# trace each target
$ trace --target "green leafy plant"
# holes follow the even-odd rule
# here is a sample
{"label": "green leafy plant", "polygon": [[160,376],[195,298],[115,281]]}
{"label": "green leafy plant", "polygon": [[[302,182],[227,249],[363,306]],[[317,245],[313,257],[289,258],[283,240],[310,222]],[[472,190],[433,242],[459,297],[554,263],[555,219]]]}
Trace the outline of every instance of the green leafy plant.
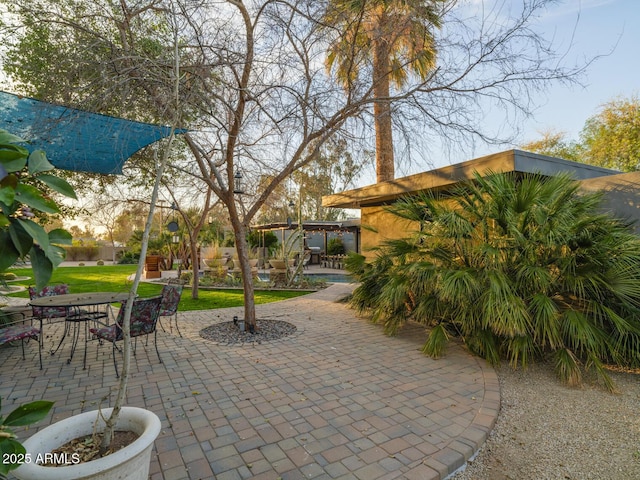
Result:
{"label": "green leafy plant", "polygon": [[341,255],[345,254],[346,250],[343,242],[341,238],[332,238],[328,241],[327,248],[327,255]]}
{"label": "green leafy plant", "polygon": [[42,149],[31,152],[19,145],[25,140],[0,129],[0,272],[4,272],[18,260],[30,258],[37,289],[42,289],[48,282],[54,268],[60,264],[65,257],[65,250],[59,245],[71,245],[71,235],[63,229],[55,229],[48,232],[35,220],[48,214],[56,214],[60,212],[59,205],[49,196],[49,192],[56,192],[64,196],[75,199],[73,188],[63,179],[51,174],[54,167],[47,159]]}
{"label": "green leafy plant", "polygon": [[128,251],[124,251],[119,254],[118,264],[135,264],[138,262],[139,258],[139,253]]}
{"label": "green leafy plant", "polygon": [[[9,414],[6,418],[0,415],[0,453],[1,457],[0,466],[0,478],[6,478],[9,472],[17,468],[25,462],[36,461],[36,459],[29,458],[23,445],[16,439],[16,435],[11,428],[21,426],[28,426],[40,421],[48,414],[54,402],[44,401],[35,401],[18,407]],[[1,410],[1,398],[0,400],[0,412]]]}
{"label": "green leafy plant", "polygon": [[252,249],[261,248],[266,248],[270,250],[274,249],[278,243],[278,238],[272,231],[268,231],[252,230],[247,236],[247,240],[249,245]]}
{"label": "green leafy plant", "polygon": [[284,242],[279,244],[278,245],[274,252],[274,258],[281,260],[287,260],[294,258],[296,254],[300,252],[300,246],[302,239],[301,233],[297,230],[291,232],[289,236],[285,238]]}
{"label": "green leafy plant", "polygon": [[505,358],[514,366],[523,366],[540,359],[551,360],[560,379],[570,385],[580,385],[585,371],[594,372],[608,390],[615,389],[606,369],[608,364],[637,368],[640,364],[640,240],[625,223],[598,211],[602,195],[579,191],[579,184],[567,176],[548,177],[536,175],[493,174],[462,185],[445,199],[424,195],[405,198],[390,209],[395,215],[410,222],[415,234],[410,237],[386,242],[371,263],[352,257],[346,264],[362,284],[354,292],[351,303],[358,309],[370,312],[372,320],[383,323],[387,332],[392,335],[409,319],[431,326],[424,348],[425,354],[440,357],[452,335],[460,337],[469,349],[495,365]]}

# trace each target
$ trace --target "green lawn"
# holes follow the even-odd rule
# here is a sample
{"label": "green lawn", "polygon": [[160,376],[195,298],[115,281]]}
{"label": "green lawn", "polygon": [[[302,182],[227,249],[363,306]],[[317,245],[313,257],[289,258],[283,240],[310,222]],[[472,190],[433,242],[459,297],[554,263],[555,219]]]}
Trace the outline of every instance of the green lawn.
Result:
{"label": "green lawn", "polygon": [[[113,265],[115,266],[67,267],[60,267],[54,271],[50,284],[67,283],[72,293],[104,291],[127,292],[132,284],[126,279],[136,271],[136,265]],[[210,309],[242,306],[244,303],[242,290],[199,290],[199,296],[197,300],[192,299],[190,287],[185,287],[179,307],[181,311]],[[255,296],[256,304],[268,303],[295,297],[308,293],[299,291],[256,291]],[[162,285],[153,283],[141,282],[138,289],[138,294],[143,297],[156,295],[160,293]],[[30,277],[30,280],[11,282],[10,285],[21,285],[28,286],[33,285],[31,268],[11,269],[16,275]],[[18,297],[28,297],[28,292],[22,292],[11,295]]]}

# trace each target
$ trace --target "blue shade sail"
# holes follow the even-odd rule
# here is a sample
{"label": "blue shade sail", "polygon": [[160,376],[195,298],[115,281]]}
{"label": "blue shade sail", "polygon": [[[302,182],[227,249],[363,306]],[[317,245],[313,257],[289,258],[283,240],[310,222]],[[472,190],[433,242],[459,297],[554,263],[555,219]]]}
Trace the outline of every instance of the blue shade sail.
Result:
{"label": "blue shade sail", "polygon": [[[169,135],[171,131],[170,127],[160,126],[103,115],[52,104],[0,91],[0,128],[25,139],[30,150],[40,149],[44,150],[50,162],[57,168],[66,170],[105,174],[121,174],[125,161],[141,149]],[[176,129],[175,134],[184,133],[188,130]]]}

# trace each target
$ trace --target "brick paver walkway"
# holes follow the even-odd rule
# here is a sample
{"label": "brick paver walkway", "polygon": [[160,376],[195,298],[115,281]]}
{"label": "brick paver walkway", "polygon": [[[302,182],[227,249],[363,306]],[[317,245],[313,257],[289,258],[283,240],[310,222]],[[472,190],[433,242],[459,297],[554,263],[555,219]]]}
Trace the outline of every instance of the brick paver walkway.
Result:
{"label": "brick paver walkway", "polygon": [[[323,291],[280,303],[258,306],[258,317],[283,320],[297,325],[297,332],[289,337],[262,345],[224,346],[200,338],[199,330],[216,322],[231,320],[241,309],[183,312],[179,317],[182,338],[175,332],[158,332],[158,341],[164,363],[159,364],[151,338],[147,347],[139,342],[130,382],[127,404],[148,408],[160,416],[163,426],[151,465],[152,480],[197,479],[355,479],[368,480],[402,478],[422,480],[444,478],[463,465],[484,442],[497,417],[499,408],[499,387],[496,374],[488,365],[453,345],[442,360],[432,360],[419,352],[425,336],[420,326],[410,325],[397,337],[386,337],[380,328],[355,315],[348,307],[334,301],[349,291],[350,285],[336,284]],[[109,407],[115,396],[116,381],[111,358],[111,347],[90,343],[86,371],[82,370],[81,350],[67,366],[65,344],[56,356],[44,355],[44,370],[38,369],[35,345],[27,345],[27,361],[22,360],[19,347],[0,347],[0,392],[4,414],[17,404],[39,399],[56,401],[52,414],[41,426],[84,411],[96,409],[103,397],[110,397],[101,404]],[[48,327],[45,350],[55,341],[60,323]]]}

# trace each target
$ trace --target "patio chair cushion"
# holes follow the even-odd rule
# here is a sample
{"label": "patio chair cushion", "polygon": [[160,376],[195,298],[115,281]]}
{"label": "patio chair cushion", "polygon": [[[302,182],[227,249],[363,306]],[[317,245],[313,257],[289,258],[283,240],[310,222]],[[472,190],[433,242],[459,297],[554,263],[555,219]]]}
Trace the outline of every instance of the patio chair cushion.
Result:
{"label": "patio chair cushion", "polygon": [[160,316],[170,316],[174,315],[177,311],[180,300],[183,287],[182,285],[178,285],[168,284],[163,287],[161,295],[162,295],[162,302],[160,308]]}
{"label": "patio chair cushion", "polygon": [[[134,300],[131,310],[130,333],[132,338],[144,335],[154,334],[154,340],[156,339],[156,326],[159,317],[160,305],[162,300],[161,296],[146,298],[141,298]],[[115,323],[111,325],[99,328],[90,328],[89,332],[99,339],[108,341],[112,343],[114,366],[117,378],[119,376],[116,358],[116,342],[124,339],[123,334],[122,325],[126,309],[126,300],[120,308]],[[156,351],[160,364],[162,361],[158,348],[157,341],[154,341]],[[133,353],[135,356],[135,344]]]}
{"label": "patio chair cushion", "polygon": [[37,328],[31,325],[13,325],[5,327],[0,327],[0,345],[10,342],[21,340],[27,338],[33,338],[37,337],[40,333],[40,329]]}
{"label": "patio chair cushion", "polygon": [[[155,332],[159,311],[159,307],[161,300],[161,296],[151,298],[135,300],[131,315],[130,330],[131,337],[136,337],[142,335],[147,335]],[[127,302],[123,302],[121,306],[115,323],[111,325],[99,328],[90,328],[89,331],[97,337],[112,342],[123,340],[122,322]]]}
{"label": "patio chair cushion", "polygon": [[106,340],[110,342],[114,342],[121,338],[117,337],[119,329],[116,324],[111,324],[113,325],[102,327],[97,329],[91,327],[90,332],[98,338]]}
{"label": "patio chair cushion", "polygon": [[[28,287],[29,296],[31,300],[36,298],[68,294],[69,292],[68,284],[59,284],[57,285],[46,286],[39,292],[32,286]],[[67,309],[64,307],[42,307],[32,306],[33,316],[40,319],[46,319],[67,317]]]}
{"label": "patio chair cushion", "polygon": [[[97,337],[111,342],[123,340],[123,332],[119,324],[113,324],[109,326],[98,328],[90,328],[90,332]],[[148,323],[132,322],[131,327],[130,334],[132,338],[142,335],[147,335],[153,333],[155,329],[154,326]]]}
{"label": "patio chair cushion", "polygon": [[33,319],[29,320],[26,319],[13,322],[0,326],[0,346],[10,342],[20,341],[22,349],[22,358],[25,359],[25,351],[24,347],[25,339],[27,340],[32,339],[38,342],[38,353],[40,369],[42,370],[42,357],[41,353],[42,349],[41,335],[40,334],[42,330],[42,320],[39,320],[40,328],[34,327],[32,323]]}

